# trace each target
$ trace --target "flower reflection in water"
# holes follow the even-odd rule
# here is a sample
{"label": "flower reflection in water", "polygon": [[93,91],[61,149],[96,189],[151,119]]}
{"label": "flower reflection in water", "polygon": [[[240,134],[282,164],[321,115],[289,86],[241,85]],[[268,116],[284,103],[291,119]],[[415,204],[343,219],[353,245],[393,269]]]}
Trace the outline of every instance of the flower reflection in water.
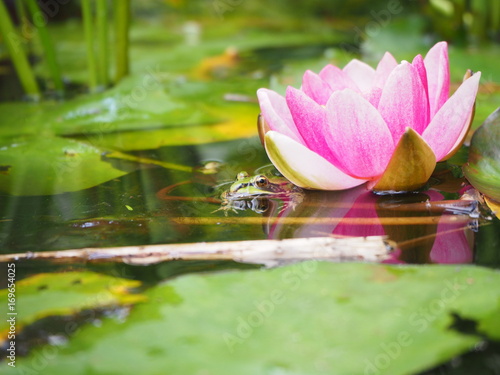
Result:
{"label": "flower reflection in water", "polygon": [[[277,216],[282,219],[265,228],[269,238],[277,239],[290,238],[327,236],[344,237],[387,236],[388,240],[393,241],[397,248],[386,263],[437,263],[452,264],[469,263],[473,261],[473,242],[474,232],[470,227],[476,220],[469,214],[474,213],[478,203],[474,200],[445,200],[441,193],[431,190],[422,193],[399,196],[377,196],[362,187],[338,192],[315,191],[307,193],[303,202],[294,208],[287,207],[286,202],[271,201],[265,215],[269,217]],[[305,225],[302,220],[295,223],[293,218],[310,218]]]}

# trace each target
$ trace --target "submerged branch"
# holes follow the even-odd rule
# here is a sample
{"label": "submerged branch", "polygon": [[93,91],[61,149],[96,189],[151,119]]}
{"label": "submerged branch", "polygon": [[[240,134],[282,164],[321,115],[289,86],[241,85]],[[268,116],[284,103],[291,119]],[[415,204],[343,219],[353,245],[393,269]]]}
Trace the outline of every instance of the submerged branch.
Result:
{"label": "submerged branch", "polygon": [[145,265],[174,260],[232,260],[242,262],[264,264],[270,266],[290,261],[315,259],[340,262],[349,261],[378,262],[387,259],[392,248],[387,243],[381,235],[372,237],[344,238],[321,237],[278,240],[265,240],[191,243],[117,247],[111,248],[90,248],[32,253],[24,253],[0,255],[0,262],[9,262],[21,260],[41,260],[52,261],[56,263],[71,263],[80,261],[91,262],[121,262],[137,265]]}
{"label": "submerged branch", "polygon": [[440,223],[468,223],[472,219],[467,215],[446,215],[448,216],[412,217],[376,217],[372,218],[356,217],[351,218],[347,217],[236,217],[175,217],[168,219],[172,222],[183,225],[217,225],[226,224],[257,225],[265,224],[272,225],[276,224],[299,225],[319,225],[341,223],[351,225],[433,225]]}

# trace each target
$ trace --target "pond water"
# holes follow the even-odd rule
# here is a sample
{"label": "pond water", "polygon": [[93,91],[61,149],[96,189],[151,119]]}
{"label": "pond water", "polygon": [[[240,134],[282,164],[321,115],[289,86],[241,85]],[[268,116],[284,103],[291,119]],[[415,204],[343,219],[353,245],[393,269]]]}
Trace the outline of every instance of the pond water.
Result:
{"label": "pond water", "polygon": [[[221,210],[221,194],[234,182],[239,171],[267,171],[269,176],[278,173],[271,165],[257,137],[196,147],[171,147],[149,152],[135,153],[138,157],[165,161],[193,168],[193,173],[157,167],[144,166],[131,173],[90,189],[47,196],[1,196],[0,243],[3,254],[98,247],[215,241],[232,241],[332,236],[387,236],[388,241],[394,241],[399,249],[393,256],[393,260],[412,264],[427,263],[459,264],[471,263],[499,267],[494,254],[499,239],[495,234],[499,219],[488,213],[488,207],[479,203],[473,189],[464,178],[456,178],[451,171],[453,167],[441,166],[428,184],[429,188],[417,193],[394,195],[375,195],[362,187],[340,192],[304,191],[299,200],[293,203],[267,196],[259,197],[259,209],[251,209],[253,197],[242,200],[246,209]],[[217,168],[208,175],[203,172],[203,165],[214,161],[218,162]]]}
{"label": "pond water", "polygon": [[[232,199],[224,195],[242,171],[278,178],[257,135],[257,89],[265,86],[282,93],[289,84],[299,88],[304,70],[318,71],[329,62],[342,67],[353,58],[362,58],[373,66],[387,49],[400,61],[426,52],[436,37],[427,31],[435,14],[418,4],[406,5],[400,18],[382,1],[356,6],[337,4],[338,15],[321,1],[291,5],[287,2],[210,2],[217,14],[207,14],[198,2],[168,1],[150,5],[136,5],[138,17],[131,30],[131,74],[102,91],[87,93],[87,69],[79,18],[72,16],[50,25],[49,32],[58,45],[68,92],[64,100],[55,100],[51,91],[38,103],[24,101],[10,62],[0,56],[0,292],[1,374],[13,371],[4,352],[15,345],[16,373],[59,374],[221,374],[440,374],[499,373],[500,222],[464,177],[461,166],[468,161],[468,147],[438,166],[426,186],[415,193],[379,196],[362,187],[341,191],[299,191],[277,198],[268,194]],[[207,243],[235,241],[236,250],[247,241],[327,237],[343,240],[353,237],[379,241],[385,254],[377,261],[361,258],[323,262],[312,254],[303,262],[281,256],[254,261],[223,257],[189,258],[140,264],[105,256],[106,248],[134,247],[148,252],[152,245],[192,244],[202,247]],[[467,67],[482,72],[473,130],[498,106],[500,73],[497,66],[500,53],[497,43],[464,47],[458,35],[450,47],[452,89],[457,88]],[[36,73],[41,83],[51,80],[35,58]],[[434,32],[451,38],[452,21],[448,28],[434,26]],[[375,35],[362,34],[377,20]],[[379,23],[384,14],[389,14],[388,25]],[[15,325],[3,317],[15,315]],[[14,331],[14,345],[6,337]]]}

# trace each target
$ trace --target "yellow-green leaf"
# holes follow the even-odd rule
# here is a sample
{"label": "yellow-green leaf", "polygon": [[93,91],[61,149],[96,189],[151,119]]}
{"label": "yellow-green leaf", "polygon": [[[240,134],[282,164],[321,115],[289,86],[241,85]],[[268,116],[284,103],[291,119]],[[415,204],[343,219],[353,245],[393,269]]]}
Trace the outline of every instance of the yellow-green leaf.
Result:
{"label": "yellow-green leaf", "polygon": [[[66,272],[68,273],[39,274],[15,282],[15,302],[9,312],[18,314],[7,317],[16,316],[16,335],[20,332],[21,328],[38,320],[49,316],[60,315],[70,315],[83,310],[122,305],[133,304],[146,299],[143,295],[130,293],[129,289],[140,285],[140,282],[89,272]],[[10,326],[6,319],[1,319],[0,324],[0,341],[5,339]],[[13,292],[3,288],[0,292],[0,301],[7,301],[8,294]]]}

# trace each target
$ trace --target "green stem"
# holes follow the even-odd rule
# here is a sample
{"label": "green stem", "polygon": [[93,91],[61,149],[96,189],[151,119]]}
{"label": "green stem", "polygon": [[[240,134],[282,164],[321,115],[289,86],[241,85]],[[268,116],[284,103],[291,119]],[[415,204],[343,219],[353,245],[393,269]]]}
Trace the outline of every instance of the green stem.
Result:
{"label": "green stem", "polygon": [[151,164],[160,166],[164,168],[174,170],[193,173],[193,168],[191,167],[182,165],[148,158],[137,156],[125,153],[118,151],[111,151],[105,154],[105,158],[110,158],[131,161],[144,164]]}
{"label": "green stem", "polygon": [[499,33],[500,31],[500,1],[496,0],[494,0],[490,2],[491,6],[490,12],[491,22],[491,30],[493,34],[494,35]]}
{"label": "green stem", "polygon": [[129,38],[128,32],[130,15],[130,0],[114,0],[115,18],[116,51],[116,72],[115,81],[118,81],[129,73],[129,58],[128,54]]}
{"label": "green stem", "polygon": [[[24,1],[17,1],[15,2],[16,8],[16,12],[18,16],[19,20],[19,24],[20,30],[29,30],[30,26],[30,24],[28,23],[26,6],[25,5]],[[22,36],[22,31],[21,34]]]}
{"label": "green stem", "polygon": [[28,10],[31,14],[31,18],[38,32],[43,49],[48,69],[52,78],[55,90],[61,93],[64,91],[64,87],[60,72],[60,68],[57,62],[55,50],[46,27],[46,23],[42,17],[37,18],[37,14],[41,13],[36,0],[25,0]]}
{"label": "green stem", "polygon": [[108,52],[109,54],[108,45],[108,0],[98,0],[97,2],[96,15],[97,19],[98,51],[98,69],[100,81],[104,86],[107,86],[109,81],[108,66]]}
{"label": "green stem", "polygon": [[3,1],[0,1],[0,33],[3,37],[5,43],[10,55],[15,68],[20,79],[22,85],[26,93],[36,98],[40,97],[40,91],[33,72],[26,55],[20,44],[22,43],[21,39],[15,30]]}
{"label": "green stem", "polygon": [[93,45],[94,38],[93,31],[92,13],[91,0],[81,0],[82,12],[86,45],[87,55],[87,59],[89,74],[89,87],[90,91],[96,91],[98,85],[98,81],[95,55]]}
{"label": "green stem", "polygon": [[32,53],[33,48],[32,43],[28,43],[33,36],[34,32],[34,26],[28,17],[28,12],[25,1],[16,1],[16,10],[19,20],[19,25],[17,28],[21,37],[25,40],[25,51],[28,56]]}

